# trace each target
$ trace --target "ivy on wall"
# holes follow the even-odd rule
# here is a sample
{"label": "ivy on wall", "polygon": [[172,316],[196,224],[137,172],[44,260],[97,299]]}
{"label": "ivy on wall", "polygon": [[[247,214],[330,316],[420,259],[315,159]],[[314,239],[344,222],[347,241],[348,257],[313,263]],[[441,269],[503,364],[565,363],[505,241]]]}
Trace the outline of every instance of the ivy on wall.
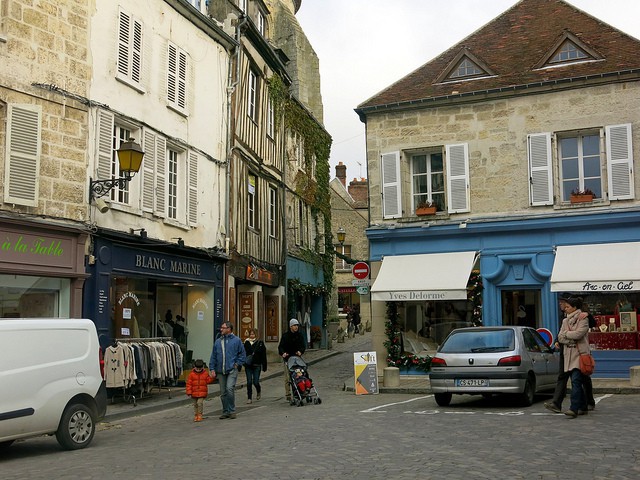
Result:
{"label": "ivy on wall", "polygon": [[[297,172],[293,185],[288,187],[309,206],[314,222],[323,217],[325,235],[317,237],[324,242],[324,250],[317,244],[314,249],[302,250],[296,253],[304,261],[322,269],[324,282],[321,287],[303,284],[297,279],[290,279],[287,287],[289,296],[289,314],[295,311],[295,299],[298,294],[324,295],[325,303],[333,285],[333,243],[331,223],[330,190],[329,184],[330,178],[329,156],[332,141],[330,136],[310,112],[291,96],[287,87],[276,73],[269,80],[269,94],[274,108],[276,127],[284,126],[285,130],[294,132],[302,138],[304,143],[304,171],[309,172],[313,170],[313,165],[315,161],[315,178],[303,172]],[[323,305],[325,312],[327,305]],[[327,252],[321,255],[320,251]]]}

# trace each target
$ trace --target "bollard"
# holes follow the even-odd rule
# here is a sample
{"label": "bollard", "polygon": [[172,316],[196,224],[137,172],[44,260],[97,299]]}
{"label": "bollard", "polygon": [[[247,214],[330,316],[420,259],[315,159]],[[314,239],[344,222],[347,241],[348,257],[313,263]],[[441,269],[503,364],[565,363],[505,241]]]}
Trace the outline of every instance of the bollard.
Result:
{"label": "bollard", "polygon": [[383,370],[383,387],[400,387],[400,373],[399,368],[395,367],[385,367]]}
{"label": "bollard", "polygon": [[630,386],[633,387],[640,387],[640,366],[634,366],[630,367]]}

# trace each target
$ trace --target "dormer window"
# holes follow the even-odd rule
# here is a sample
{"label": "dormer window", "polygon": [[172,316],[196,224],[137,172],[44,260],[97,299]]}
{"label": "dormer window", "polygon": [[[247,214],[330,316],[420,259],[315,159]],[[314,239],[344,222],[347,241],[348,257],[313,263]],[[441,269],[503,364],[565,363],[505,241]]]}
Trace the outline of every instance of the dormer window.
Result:
{"label": "dormer window", "polygon": [[565,41],[561,46],[553,57],[549,61],[549,63],[561,63],[592,58],[586,54],[583,50],[578,47],[571,41]]}
{"label": "dormer window", "polygon": [[473,77],[486,74],[485,72],[477,66],[477,65],[467,58],[464,58],[452,71],[449,77],[450,79],[456,78]]}

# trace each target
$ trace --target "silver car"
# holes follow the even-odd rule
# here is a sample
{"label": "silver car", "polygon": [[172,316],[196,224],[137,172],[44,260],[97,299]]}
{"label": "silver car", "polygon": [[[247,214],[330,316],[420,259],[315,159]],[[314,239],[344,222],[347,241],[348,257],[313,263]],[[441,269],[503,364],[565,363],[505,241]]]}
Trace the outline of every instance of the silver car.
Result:
{"label": "silver car", "polygon": [[498,393],[518,394],[526,406],[533,404],[535,393],[554,389],[559,371],[559,355],[555,354],[535,329],[521,326],[498,326],[462,328],[452,331],[438,349],[431,362],[430,385],[438,406],[448,406],[454,394],[468,394],[489,396]]}

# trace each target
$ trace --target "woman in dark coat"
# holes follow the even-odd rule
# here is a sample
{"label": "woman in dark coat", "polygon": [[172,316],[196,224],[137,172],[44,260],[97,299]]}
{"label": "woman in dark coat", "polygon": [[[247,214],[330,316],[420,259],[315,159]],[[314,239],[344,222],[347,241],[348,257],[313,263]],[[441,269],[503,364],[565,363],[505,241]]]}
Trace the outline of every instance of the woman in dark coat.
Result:
{"label": "woman in dark coat", "polygon": [[247,395],[248,397],[247,404],[252,404],[252,392],[254,386],[256,390],[256,400],[260,400],[261,396],[260,373],[267,371],[267,362],[266,347],[263,341],[258,338],[258,329],[252,328],[249,333],[249,337],[245,340],[244,345],[246,355],[245,370],[247,382]]}

